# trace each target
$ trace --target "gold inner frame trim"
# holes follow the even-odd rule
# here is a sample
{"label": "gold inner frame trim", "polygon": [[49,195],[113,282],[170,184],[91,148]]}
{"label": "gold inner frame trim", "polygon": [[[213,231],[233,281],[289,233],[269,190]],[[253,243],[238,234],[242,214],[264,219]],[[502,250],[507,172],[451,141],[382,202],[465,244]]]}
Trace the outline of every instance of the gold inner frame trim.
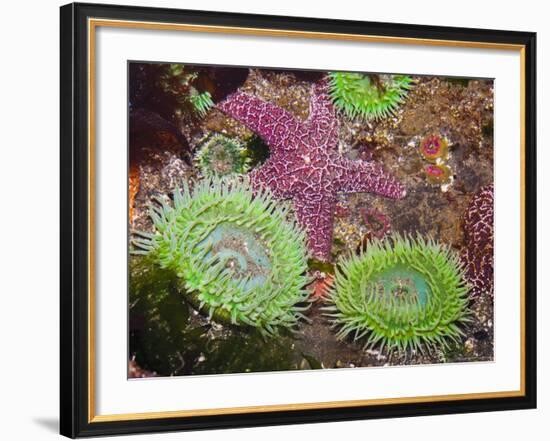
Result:
{"label": "gold inner frame trim", "polygon": [[[89,18],[88,23],[88,158],[89,162],[88,229],[88,266],[88,422],[92,423],[186,417],[224,415],[247,413],[308,410],[398,404],[403,404],[515,397],[525,396],[525,215],[525,108],[526,104],[525,83],[525,45],[465,41],[332,33],[240,27],[181,24],[115,20]],[[225,408],[184,410],[153,412],[101,415],[96,415],[95,382],[95,270],[95,149],[95,73],[96,61],[95,40],[97,27],[129,28],[134,29],[218,33],[272,37],[322,39],[378,43],[470,48],[519,51],[520,57],[520,198],[521,217],[520,248],[520,390],[478,393],[355,400],[252,406]]]}

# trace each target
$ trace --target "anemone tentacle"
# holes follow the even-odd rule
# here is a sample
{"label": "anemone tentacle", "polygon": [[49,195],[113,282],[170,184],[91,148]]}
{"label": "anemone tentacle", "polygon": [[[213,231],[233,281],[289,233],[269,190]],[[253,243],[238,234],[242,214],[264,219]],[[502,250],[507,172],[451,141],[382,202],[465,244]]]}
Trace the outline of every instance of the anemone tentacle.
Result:
{"label": "anemone tentacle", "polygon": [[412,77],[404,75],[390,75],[368,74],[345,72],[331,72],[329,76],[330,80],[329,91],[335,107],[351,119],[360,118],[365,120],[374,119],[379,119],[393,115],[404,100],[413,83]]}
{"label": "anemone tentacle", "polygon": [[460,325],[469,321],[468,298],[468,287],[464,280],[464,272],[457,254],[448,247],[429,239],[415,238],[395,234],[383,241],[378,239],[373,240],[362,254],[352,256],[339,262],[335,276],[335,281],[328,295],[328,305],[324,309],[341,339],[352,334],[354,340],[363,340],[366,348],[380,345],[381,349],[396,350],[416,349],[422,351],[425,347],[446,346],[450,340],[459,341],[463,334]]}
{"label": "anemone tentacle", "polygon": [[181,189],[175,189],[172,206],[158,198],[151,204],[149,213],[154,224],[155,234],[136,232],[133,241],[136,253],[152,254],[162,268],[173,270],[180,279],[189,302],[215,320],[232,324],[254,326],[264,335],[273,336],[282,328],[293,329],[304,316],[303,311],[307,309],[309,292],[304,287],[310,282],[306,275],[307,266],[306,235],[290,218],[289,209],[285,204],[276,203],[268,189],[252,189],[247,178],[241,181],[212,177],[195,183],[192,190],[185,181]]}

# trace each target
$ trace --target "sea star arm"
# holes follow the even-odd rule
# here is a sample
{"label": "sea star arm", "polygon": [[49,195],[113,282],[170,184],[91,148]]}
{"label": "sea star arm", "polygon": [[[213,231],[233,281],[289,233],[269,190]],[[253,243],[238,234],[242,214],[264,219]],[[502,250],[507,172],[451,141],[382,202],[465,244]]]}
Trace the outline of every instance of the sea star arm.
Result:
{"label": "sea star arm", "polygon": [[306,122],[310,129],[310,135],[316,139],[319,144],[323,144],[329,147],[333,147],[337,145],[338,139],[338,122],[335,115],[335,110],[329,95],[328,94],[328,84],[323,80],[313,86],[310,102],[309,116]]}
{"label": "sea star arm", "polygon": [[241,122],[248,128],[263,138],[269,146],[272,153],[293,148],[292,137],[289,135],[297,130],[299,123],[292,114],[277,105],[270,103],[251,95],[240,92],[236,92],[228,97],[221,103],[217,107],[223,112]]}
{"label": "sea star arm", "polygon": [[310,101],[310,107],[309,120],[318,119],[316,118],[324,117],[332,119],[335,119],[335,110],[329,95],[328,94],[328,83],[324,80],[313,85],[312,94]]}
{"label": "sea star arm", "polygon": [[333,229],[334,213],[336,202],[335,198],[328,196],[314,198],[304,195],[302,196],[295,196],[293,200],[296,214],[299,224],[306,230],[308,239],[308,247],[314,258],[324,261],[330,260],[330,256],[333,234]]}
{"label": "sea star arm", "polygon": [[275,197],[281,199],[287,199],[292,197],[292,185],[294,182],[293,176],[289,173],[285,173],[285,164],[276,163],[272,159],[268,159],[263,165],[251,171],[249,175],[252,184],[255,189],[266,187],[270,189]]}
{"label": "sea star arm", "polygon": [[400,199],[406,196],[406,188],[379,165],[373,162],[368,161],[353,161],[345,159],[340,159],[337,169],[336,185],[338,191],[347,193],[362,192],[368,192],[395,199]]}

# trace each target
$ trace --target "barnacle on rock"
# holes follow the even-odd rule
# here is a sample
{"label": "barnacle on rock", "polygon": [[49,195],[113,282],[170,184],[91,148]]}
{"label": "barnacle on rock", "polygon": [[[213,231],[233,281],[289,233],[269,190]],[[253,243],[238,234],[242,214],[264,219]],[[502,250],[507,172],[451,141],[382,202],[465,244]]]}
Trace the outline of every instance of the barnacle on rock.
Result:
{"label": "barnacle on rock", "polygon": [[403,102],[413,82],[412,77],[405,75],[394,75],[368,74],[345,72],[330,72],[329,77],[329,92],[335,106],[350,118],[358,117],[365,120],[372,119],[378,119],[392,115]]}
{"label": "barnacle on rock", "polygon": [[354,340],[364,340],[366,347],[380,345],[381,349],[396,350],[418,349],[422,351],[424,347],[447,346],[449,340],[459,341],[463,333],[460,327],[461,323],[468,321],[468,290],[459,258],[449,247],[421,238],[414,239],[393,234],[390,239],[383,241],[375,239],[362,253],[340,261],[336,272],[334,284],[327,299],[330,305],[324,308],[338,330],[337,337],[344,338],[351,334]]}
{"label": "barnacle on rock", "polygon": [[308,284],[305,234],[289,218],[289,206],[274,202],[268,189],[253,192],[247,180],[240,182],[217,178],[208,178],[194,184],[192,191],[185,181],[182,189],[174,191],[173,206],[160,198],[149,209],[156,230],[154,234],[139,232],[133,242],[137,249],[134,253],[151,254],[163,268],[173,270],[181,280],[188,299],[197,309],[207,312],[211,318],[220,322],[253,326],[265,335],[278,335],[280,328],[294,328],[300,319],[305,318],[302,313],[307,307],[308,292],[304,287]]}
{"label": "barnacle on rock", "polygon": [[225,136],[221,134],[212,134],[207,136],[200,142],[194,158],[196,165],[204,176],[224,176],[232,174],[242,174],[247,172],[249,168],[249,159],[246,155],[246,150],[239,140]]}

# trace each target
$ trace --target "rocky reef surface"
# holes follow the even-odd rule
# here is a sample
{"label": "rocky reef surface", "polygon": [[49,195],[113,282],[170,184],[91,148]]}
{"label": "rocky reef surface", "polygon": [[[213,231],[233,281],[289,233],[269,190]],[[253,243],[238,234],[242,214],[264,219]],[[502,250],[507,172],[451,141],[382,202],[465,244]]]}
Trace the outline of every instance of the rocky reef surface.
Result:
{"label": "rocky reef surface", "polygon": [[[413,87],[392,117],[368,120],[351,120],[338,111],[337,154],[349,161],[375,161],[407,189],[406,198],[392,199],[366,192],[339,192],[335,203],[332,242],[328,261],[311,260],[313,301],[306,314],[310,322],[301,321],[296,333],[287,332],[274,339],[266,339],[250,328],[220,324],[210,320],[187,303],[172,275],[158,269],[143,256],[130,256],[130,318],[129,375],[138,377],[308,369],[483,361],[493,361],[493,295],[480,294],[470,300],[471,322],[465,326],[463,339],[438,349],[423,352],[412,350],[389,353],[375,347],[365,350],[361,342],[350,339],[339,340],[322,310],[325,288],[331,284],[335,261],[369,246],[369,240],[386,237],[390,233],[422,235],[448,245],[458,252],[465,246],[464,215],[476,192],[493,183],[493,84],[491,80],[413,76]],[[182,118],[167,111],[172,102],[166,102],[162,113],[153,93],[145,101],[143,89],[156,87],[154,81],[138,69],[131,81],[137,82],[141,108],[156,106],[153,110],[170,124],[155,123],[130,135],[129,221],[131,230],[154,231],[147,209],[152,197],[169,195],[184,180],[188,182],[202,177],[191,159],[202,141],[210,132],[235,138],[248,147],[250,170],[258,169],[270,155],[268,146],[251,130],[214,106],[205,115]],[[309,116],[313,84],[322,79],[324,73],[250,69],[247,75],[226,72],[230,86],[225,85],[222,73],[204,68],[197,77],[203,76],[214,100],[220,102],[230,93],[238,90],[274,104],[304,122]],[[445,141],[448,151],[442,163],[449,172],[445,180],[433,182],[426,168],[431,164],[419,151],[423,140],[432,135]]]}

